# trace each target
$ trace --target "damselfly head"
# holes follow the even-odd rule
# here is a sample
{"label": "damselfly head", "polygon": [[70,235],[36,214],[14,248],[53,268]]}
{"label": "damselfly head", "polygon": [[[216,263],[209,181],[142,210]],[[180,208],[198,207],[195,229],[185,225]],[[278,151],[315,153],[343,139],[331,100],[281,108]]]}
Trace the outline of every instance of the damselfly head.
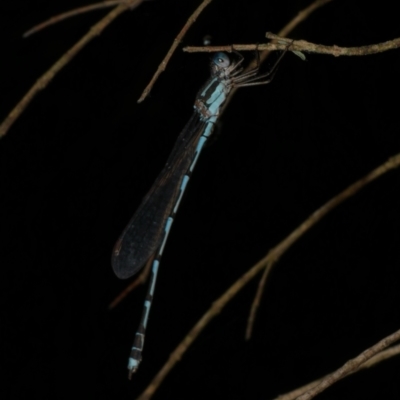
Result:
{"label": "damselfly head", "polygon": [[231,62],[229,57],[226,53],[220,52],[216,52],[211,59],[211,66],[212,74],[214,75],[218,73],[219,71],[224,70],[230,66]]}

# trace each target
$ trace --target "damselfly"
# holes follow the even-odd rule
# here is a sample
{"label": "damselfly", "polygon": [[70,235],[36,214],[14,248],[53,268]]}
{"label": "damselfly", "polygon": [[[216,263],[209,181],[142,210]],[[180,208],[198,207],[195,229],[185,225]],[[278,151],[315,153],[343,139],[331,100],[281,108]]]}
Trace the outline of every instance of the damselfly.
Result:
{"label": "damselfly", "polygon": [[200,153],[210,135],[219,116],[221,108],[233,88],[266,84],[272,80],[278,65],[285,52],[283,52],[267,74],[257,75],[258,67],[247,72],[243,72],[241,65],[243,61],[243,57],[239,55],[239,60],[232,62],[226,53],[218,52],[211,58],[211,76],[197,95],[194,106],[194,113],[180,134],[164,168],[156,180],[114,247],[112,258],[113,270],[118,277],[123,279],[128,278],[135,274],[146,264],[152,261],[152,266],[150,280],[140,324],[133,343],[128,363],[129,377],[136,371],[141,360],[146,328],[151,305],[161,256],[182,197]]}

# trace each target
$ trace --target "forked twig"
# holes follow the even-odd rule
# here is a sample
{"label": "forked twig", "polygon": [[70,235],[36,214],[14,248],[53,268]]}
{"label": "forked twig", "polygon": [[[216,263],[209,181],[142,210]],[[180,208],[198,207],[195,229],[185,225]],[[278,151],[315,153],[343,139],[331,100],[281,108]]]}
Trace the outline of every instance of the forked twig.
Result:
{"label": "forked twig", "polygon": [[[335,56],[342,55],[351,55],[356,56],[374,54],[380,52],[398,48],[400,45],[400,39],[394,39],[394,40],[375,45],[356,47],[358,48],[340,48],[336,46],[327,46],[317,45],[304,41],[293,41],[290,47],[290,50],[309,51],[318,49],[322,51],[315,51],[323,54],[331,54]],[[249,340],[251,336],[257,312],[261,299],[270,269],[266,268],[258,285],[258,288],[250,310],[245,336],[246,340]],[[292,26],[290,23],[279,32],[279,36],[270,33],[266,33],[266,37],[275,41],[270,45],[278,46],[282,46],[282,40],[286,40],[280,36],[286,36],[289,32],[288,27]],[[268,51],[262,53],[263,60],[268,56]],[[304,15],[308,15],[307,13],[301,12],[300,14],[304,19]],[[305,47],[298,46],[299,42]],[[311,9],[313,5],[308,8]]]}
{"label": "forked twig", "polygon": [[162,382],[201,332],[215,316],[219,314],[232,298],[260,272],[266,268],[268,275],[274,265],[285,252],[305,233],[316,224],[331,211],[343,202],[354,195],[369,183],[391,170],[400,167],[400,153],[399,153],[372,171],[364,177],[351,185],[346,189],[326,203],[312,214],[299,226],[281,242],[267,253],[268,254],[243,275],[224,293],[213,303],[209,310],[205,313],[171,354],[168,360],[154,378],[146,389],[138,398],[138,400],[146,400],[150,399]]}
{"label": "forked twig", "polygon": [[341,379],[359,370],[362,364],[369,360],[374,356],[393,343],[400,340],[400,329],[364,351],[355,358],[348,361],[340,368],[334,372],[323,378],[319,384],[298,397],[297,400],[309,400],[311,399]]}
{"label": "forked twig", "polygon": [[[398,355],[400,355],[400,345],[396,345],[385,350],[379,352],[372,357],[367,361],[361,364],[357,370],[350,371],[346,376],[348,376],[358,371],[359,370],[369,368],[376,365],[381,362]],[[311,389],[315,387],[319,384],[330,375],[328,375],[307,384],[292,391],[279,396],[273,400],[294,400]]]}
{"label": "forked twig", "polygon": [[[316,0],[308,6],[299,12],[296,17],[295,17],[279,31],[279,35],[284,37],[288,35],[296,26],[305,20],[315,11],[321,7],[331,2],[333,0]],[[268,57],[270,53],[270,50],[264,50],[258,57],[254,57],[253,59],[245,69],[245,72],[255,68],[259,62],[260,66]],[[234,87],[231,91],[227,99],[221,112],[222,115],[238,89]],[[279,49],[282,50],[287,50],[287,44],[282,44],[282,40]],[[258,51],[263,50],[257,45],[256,44],[252,51]],[[236,50],[235,45],[230,47],[228,51],[232,51],[232,48]],[[274,41],[269,44],[275,44]],[[290,46],[290,50],[293,48]]]}

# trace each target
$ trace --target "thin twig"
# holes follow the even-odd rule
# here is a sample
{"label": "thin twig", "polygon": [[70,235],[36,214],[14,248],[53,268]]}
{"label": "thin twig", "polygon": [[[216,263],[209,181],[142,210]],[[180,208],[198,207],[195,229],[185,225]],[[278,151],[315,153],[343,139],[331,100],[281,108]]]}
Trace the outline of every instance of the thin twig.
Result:
{"label": "thin twig", "polygon": [[[313,12],[317,10],[321,7],[331,2],[333,0],[316,0],[308,6],[299,12],[296,17],[295,17],[278,32],[279,36],[285,37],[302,22],[306,20]],[[261,64],[269,57],[270,51],[266,50],[261,52],[260,59]],[[253,59],[252,63],[248,66],[249,69],[253,68],[256,64],[256,59]],[[282,50],[286,50],[286,45],[283,46]],[[273,40],[272,43],[276,43]]]}
{"label": "thin twig", "polygon": [[[384,164],[373,171],[365,177],[349,187],[340,194],[331,200],[313,214],[311,216],[306,222],[302,224],[299,228],[303,226],[304,232],[309,229],[312,225],[316,223],[329,212],[338,205],[349,197],[353,196],[356,193],[364,186],[386,172],[390,169],[395,168],[400,164],[400,154],[390,159]],[[247,341],[251,336],[256,314],[265,285],[265,284],[274,264],[275,259],[267,264],[258,286],[257,292],[252,304],[247,325],[245,337]],[[293,234],[298,230],[296,230],[287,238],[294,241],[298,239],[296,235],[290,239]],[[316,220],[309,226],[307,226],[307,221],[312,221],[312,217]],[[285,244],[283,248],[287,248]],[[278,254],[282,254],[279,250]]]}
{"label": "thin twig", "polygon": [[[359,370],[369,368],[376,365],[381,362],[398,355],[400,355],[400,345],[396,345],[378,353],[367,361],[360,365],[359,369],[349,372],[348,376],[358,371]],[[303,394],[312,388],[316,386],[330,375],[328,375],[316,380],[285,394],[281,395],[273,400],[295,400],[299,396]]]}
{"label": "thin twig", "polygon": [[316,0],[316,1],[312,3],[307,7],[300,11],[297,16],[290,21],[284,28],[280,30],[279,35],[284,37],[288,35],[294,28],[302,22],[309,17],[310,13],[311,14],[319,8],[331,2],[333,0]]}
{"label": "thin twig", "polygon": [[261,298],[265,288],[265,286],[269,272],[272,266],[270,262],[265,269],[263,274],[258,284],[256,294],[252,303],[246,327],[245,340],[249,340],[251,338],[258,309],[261,302]]}
{"label": "thin twig", "polygon": [[26,108],[38,92],[46,87],[60,70],[71,61],[76,54],[87,44],[101,33],[112,21],[129,8],[136,6],[143,2],[145,0],[128,0],[124,3],[119,5],[91,28],[88,33],[84,36],[74,45],[47,71],[43,74],[29,90],[4,120],[0,126],[0,139],[6,134],[8,130]]}
{"label": "thin twig", "polygon": [[[357,47],[340,47],[336,45],[328,46],[316,44],[302,40],[295,40],[290,42],[290,51],[296,51],[332,55],[336,57],[343,56],[362,56],[369,55],[396,49],[400,48],[400,38],[395,38],[395,39],[376,44]],[[257,50],[262,51],[268,51],[285,50],[288,42],[288,38],[283,37],[267,32],[266,38],[282,41],[263,44],[236,44],[228,46],[209,46],[205,47],[197,46],[189,46],[182,49],[187,52],[215,52],[219,51],[230,52],[233,50],[238,51],[253,51]]]}
{"label": "thin twig", "polygon": [[138,101],[139,104],[147,97],[159,76],[165,69],[170,59],[190,27],[196,20],[202,11],[210,4],[212,0],[204,0],[200,5],[193,13],[189,18],[184,26],[174,40],[169,50],[157,69],[151,80],[142,93]]}
{"label": "thin twig", "polygon": [[209,310],[205,313],[171,354],[168,360],[157,374],[149,385],[145,390],[138,398],[140,400],[146,400],[150,399],[167,375],[202,331],[214,317],[220,313],[233,297],[263,269],[267,266],[268,273],[271,271],[273,266],[286,251],[306,232],[316,224],[331,211],[344,201],[353,196],[364,187],[371,182],[387,172],[400,166],[400,154],[397,154],[382,165],[372,171],[367,175],[350,186],[317,210],[287,237],[275,247],[269,251],[267,255],[256,264],[239,279],[221,296],[213,303]]}
{"label": "thin twig", "polygon": [[[298,13],[296,17],[295,17],[279,31],[279,35],[284,37],[288,35],[296,26],[305,20],[315,11],[321,7],[331,2],[333,0],[316,0]],[[258,59],[255,56],[246,68],[244,72],[248,71],[257,67],[258,63],[261,65],[267,59],[270,54],[270,50],[262,50],[257,44],[253,51],[260,51],[262,51]],[[236,92],[238,88],[234,87],[231,91],[227,99],[224,104],[223,108],[220,113],[222,115],[232,99]],[[287,45],[285,44],[282,45],[282,40],[280,46],[281,50],[287,50]],[[231,46],[228,51],[232,51],[232,47],[236,50],[234,46]],[[275,43],[273,40],[269,45],[274,45]]]}
{"label": "thin twig", "polygon": [[24,33],[23,36],[25,38],[31,35],[52,25],[60,22],[68,18],[91,11],[111,7],[127,1],[125,0],[115,0],[113,1],[105,1],[86,6],[81,7],[56,15],[45,21],[35,26],[29,30]]}
{"label": "thin twig", "polygon": [[[335,56],[344,55],[351,55],[356,56],[372,54],[397,48],[400,46],[400,39],[394,39],[394,40],[375,45],[358,47],[356,48],[340,48],[336,46],[327,46],[317,45],[304,41],[295,41],[291,42],[290,49],[291,51],[295,50],[299,50],[311,52],[317,52],[323,54],[331,54]],[[255,297],[251,307],[247,324],[245,337],[248,341],[252,334],[257,312],[261,299],[269,272],[269,268],[266,268],[259,283]],[[286,27],[279,32],[279,36],[270,33],[266,33],[266,37],[275,41],[270,46],[284,46],[281,41],[285,42],[284,36],[288,33]],[[304,16],[303,12],[298,14]],[[277,43],[279,39],[282,43]]]}
{"label": "thin twig", "polygon": [[361,365],[378,353],[396,341],[400,340],[400,329],[364,351],[355,358],[348,361],[340,368],[326,377],[315,387],[310,389],[305,393],[296,398],[299,400],[309,400],[311,399],[338,381],[352,373],[357,372],[360,368]]}

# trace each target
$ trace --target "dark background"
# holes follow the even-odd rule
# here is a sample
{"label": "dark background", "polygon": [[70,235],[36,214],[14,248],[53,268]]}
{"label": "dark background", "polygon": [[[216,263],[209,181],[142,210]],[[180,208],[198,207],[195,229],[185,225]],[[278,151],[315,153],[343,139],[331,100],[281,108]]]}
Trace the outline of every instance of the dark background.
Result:
{"label": "dark background", "polygon": [[[132,381],[127,380],[126,362],[143,304],[146,287],[141,287],[112,312],[106,307],[128,283],[115,278],[109,262],[113,245],[166,161],[174,141],[191,114],[195,95],[208,76],[209,55],[177,52],[145,103],[136,102],[176,35],[200,1],[148,1],[134,11],[125,13],[79,54],[31,104],[0,143],[0,261],[2,304],[1,330],[4,398],[94,399],[133,399],[143,390],[187,332],[222,292],[326,201],[400,151],[399,102],[400,51],[356,58],[308,55],[305,63],[292,54],[286,55],[273,82],[268,86],[240,89],[223,116],[217,132],[201,156],[175,222],[161,264],[142,363]],[[257,283],[247,286],[205,330],[160,387],[155,399],[270,399],[332,371],[379,340],[400,328],[399,301],[400,170],[385,175],[334,211],[290,249],[277,264],[267,284],[251,342],[243,341],[246,321]],[[0,120],[4,118],[34,82],[108,10],[77,16],[24,40],[21,33],[52,16],[90,1],[13,1],[0,2]],[[333,1],[297,27],[290,37],[328,45],[353,46],[380,43],[400,36],[397,7],[391,0],[376,3]],[[214,0],[186,35],[183,45],[200,45],[205,34],[212,34],[215,44],[262,43],[266,31],[276,32],[310,2],[306,1]],[[400,399],[400,360],[396,358],[348,378],[321,394],[319,399]]]}

